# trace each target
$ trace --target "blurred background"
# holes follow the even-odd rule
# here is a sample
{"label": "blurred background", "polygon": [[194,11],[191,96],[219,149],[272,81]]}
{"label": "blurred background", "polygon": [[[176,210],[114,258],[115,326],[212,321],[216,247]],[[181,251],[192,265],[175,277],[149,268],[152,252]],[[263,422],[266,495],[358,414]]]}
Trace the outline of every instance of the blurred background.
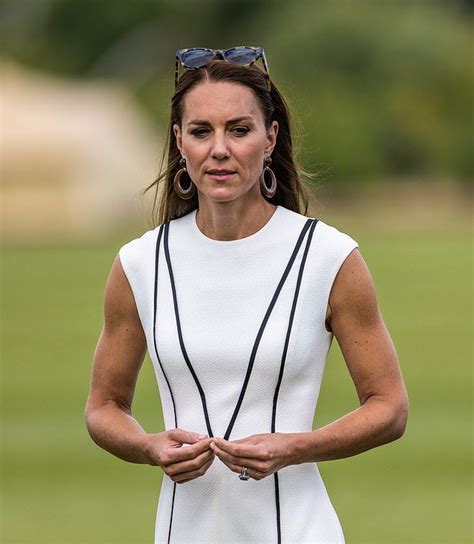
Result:
{"label": "blurred background", "polygon": [[[151,228],[151,195],[141,193],[157,176],[168,120],[168,107],[173,91],[176,48],[199,46],[217,48],[247,45],[264,46],[272,78],[288,99],[294,116],[296,155],[306,170],[319,173],[313,191],[318,205],[310,213],[355,238],[374,278],[381,310],[396,347],[410,398],[410,412],[406,434],[399,440],[354,457],[318,464],[349,543],[465,543],[472,541],[472,347],[473,15],[473,1],[295,0],[4,0],[0,2],[1,72],[2,376],[2,471],[1,540],[6,543],[151,543],[162,472],[160,468],[125,463],[97,447],[88,436],[83,417],[95,348],[102,325],[103,290],[113,260],[120,246]],[[357,395],[335,339],[330,352],[313,427],[323,426],[358,406]],[[148,354],[135,392],[134,415],[148,433],[164,430],[159,397]]]}

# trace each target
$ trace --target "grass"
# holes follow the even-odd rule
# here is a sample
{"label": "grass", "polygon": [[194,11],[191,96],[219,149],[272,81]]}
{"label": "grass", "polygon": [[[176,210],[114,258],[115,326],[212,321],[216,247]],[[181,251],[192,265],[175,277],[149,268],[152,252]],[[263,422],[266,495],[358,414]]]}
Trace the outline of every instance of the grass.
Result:
{"label": "grass", "polygon": [[[2,468],[2,541],[6,544],[34,543],[65,544],[147,543],[152,541],[155,511],[161,483],[161,468],[125,463],[97,447],[88,436],[83,417],[94,351],[102,323],[102,298],[106,277],[121,241],[89,246],[26,248],[5,248],[3,258],[3,277]],[[351,458],[318,464],[344,530],[347,543],[439,543],[454,544],[471,542],[471,457],[472,453],[471,384],[472,345],[469,340],[472,327],[470,236],[466,229],[447,229],[394,232],[356,229],[347,232],[356,239],[374,277],[381,309],[395,344],[410,398],[410,413],[406,433],[400,440]],[[324,425],[358,406],[356,394],[335,339],[328,360],[314,423],[315,427]],[[163,430],[160,400],[148,355],[137,386],[133,413],[149,433]]]}

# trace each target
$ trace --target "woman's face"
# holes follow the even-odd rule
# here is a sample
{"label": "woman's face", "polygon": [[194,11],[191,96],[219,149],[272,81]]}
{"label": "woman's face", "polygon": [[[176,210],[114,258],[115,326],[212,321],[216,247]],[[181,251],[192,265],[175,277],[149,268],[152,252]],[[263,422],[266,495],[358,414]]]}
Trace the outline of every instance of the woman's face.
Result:
{"label": "woman's face", "polygon": [[[181,155],[186,159],[186,167],[189,175],[199,191],[199,199],[224,202],[238,199],[250,191],[255,192],[253,196],[262,198],[258,181],[264,167],[264,158],[270,156],[276,143],[279,122],[273,121],[271,128],[267,131],[264,125],[264,118],[256,98],[251,90],[246,86],[229,82],[203,82],[189,92],[184,99],[184,111],[181,127],[177,124],[172,125]],[[235,173],[227,179],[218,179],[211,177],[209,170],[224,169]]]}

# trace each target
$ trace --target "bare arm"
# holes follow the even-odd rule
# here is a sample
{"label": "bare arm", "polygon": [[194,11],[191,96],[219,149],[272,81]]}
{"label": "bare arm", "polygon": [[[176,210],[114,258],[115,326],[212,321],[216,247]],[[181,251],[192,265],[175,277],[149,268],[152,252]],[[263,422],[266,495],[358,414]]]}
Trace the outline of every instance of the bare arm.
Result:
{"label": "bare arm", "polygon": [[146,353],[146,341],[130,286],[122,268],[119,257],[116,256],[106,284],[104,299],[104,324],[95,352],[91,386],[85,410],[86,425],[92,439],[101,447],[120,458],[127,461],[137,463],[149,463],[148,459],[144,452],[146,434],[138,422],[132,417],[131,408],[137,378]]}
{"label": "bare arm", "polygon": [[296,463],[324,461],[348,457],[395,440],[402,436],[406,427],[409,402],[407,392],[403,381],[395,348],[378,306],[373,278],[361,254],[356,247],[342,265],[334,282],[329,300],[331,312],[328,322],[339,344],[359,397],[360,407],[325,426],[311,432],[296,434]]}

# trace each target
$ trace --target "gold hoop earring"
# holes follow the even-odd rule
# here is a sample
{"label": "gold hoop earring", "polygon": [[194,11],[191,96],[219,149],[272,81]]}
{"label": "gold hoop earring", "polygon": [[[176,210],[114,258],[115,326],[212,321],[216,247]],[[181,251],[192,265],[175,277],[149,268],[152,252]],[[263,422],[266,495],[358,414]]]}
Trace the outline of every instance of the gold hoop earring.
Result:
{"label": "gold hoop earring", "polygon": [[[277,181],[274,173],[269,166],[272,161],[271,157],[267,157],[265,160],[264,168],[260,177],[260,183],[262,194],[268,198],[272,198],[275,194],[277,189]],[[269,172],[271,176],[271,185],[267,186],[265,179],[265,172]]]}
{"label": "gold hoop earring", "polygon": [[176,172],[173,183],[174,189],[179,198],[186,200],[191,199],[195,195],[196,189],[191,179],[188,174],[189,180],[189,186],[187,189],[183,189],[180,182],[183,174],[188,172],[185,166],[186,160],[183,158],[181,158],[179,163],[182,168]]}

